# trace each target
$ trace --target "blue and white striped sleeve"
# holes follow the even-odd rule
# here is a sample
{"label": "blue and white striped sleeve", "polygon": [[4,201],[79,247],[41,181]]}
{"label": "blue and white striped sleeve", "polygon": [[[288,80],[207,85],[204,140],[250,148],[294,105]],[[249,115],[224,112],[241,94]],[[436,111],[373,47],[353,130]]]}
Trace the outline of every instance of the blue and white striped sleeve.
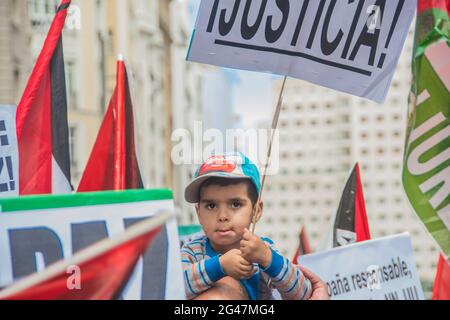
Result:
{"label": "blue and white striped sleeve", "polygon": [[209,259],[205,258],[204,254],[198,253],[188,245],[183,246],[181,250],[182,263],[187,299],[192,299],[196,297],[213,286],[215,282],[219,280],[225,276],[219,261],[219,256]]}
{"label": "blue and white striped sleeve", "polygon": [[304,300],[309,298],[312,294],[312,287],[311,283],[304,275],[301,270],[280,254],[275,248],[272,242],[267,239],[264,239],[269,246],[272,252],[272,261],[269,267],[261,271],[265,272],[270,277],[274,286],[279,292],[283,300]]}

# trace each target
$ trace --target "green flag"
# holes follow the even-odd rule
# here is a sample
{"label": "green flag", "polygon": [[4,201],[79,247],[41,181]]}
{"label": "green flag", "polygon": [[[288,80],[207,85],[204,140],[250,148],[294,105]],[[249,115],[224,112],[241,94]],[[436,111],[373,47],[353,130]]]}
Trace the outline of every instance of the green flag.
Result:
{"label": "green flag", "polygon": [[450,255],[450,127],[449,117],[450,109],[450,26],[448,8],[449,0],[419,0],[413,67],[414,77],[410,104],[408,128],[404,158],[403,177],[403,184],[410,202],[427,229],[447,256]]}

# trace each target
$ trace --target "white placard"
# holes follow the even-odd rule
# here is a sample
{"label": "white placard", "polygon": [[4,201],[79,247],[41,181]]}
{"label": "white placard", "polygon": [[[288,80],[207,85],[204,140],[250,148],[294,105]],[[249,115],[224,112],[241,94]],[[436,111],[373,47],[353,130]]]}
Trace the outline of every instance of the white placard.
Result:
{"label": "white placard", "polygon": [[191,61],[253,71],[266,72],[295,77],[320,85],[376,101],[380,103],[385,100],[395,69],[415,13],[417,0],[368,0],[364,1],[328,0],[202,0],[187,59]]}
{"label": "white placard", "polygon": [[298,264],[310,269],[327,283],[330,299],[335,300],[424,300],[424,294],[416,271],[411,243],[410,234],[403,234],[354,244],[336,248],[328,251],[299,257]]}
{"label": "white placard", "polygon": [[16,107],[11,105],[0,105],[0,198],[5,198],[18,196],[19,192],[18,160],[18,150],[16,128]]}
{"label": "white placard", "polygon": [[[71,256],[75,248],[84,242],[86,238],[95,237],[97,232],[106,230],[107,236],[113,236],[122,233],[130,222],[149,218],[164,210],[173,211],[173,200],[158,200],[152,201],[62,208],[0,213],[0,287],[4,287],[17,280],[13,275],[18,273],[23,266],[14,264],[13,251],[20,252],[36,252],[34,260],[38,271],[46,267],[45,257],[58,256],[60,250],[64,258]],[[164,299],[185,300],[185,294],[179,245],[178,228],[176,220],[172,219],[165,225],[168,244],[166,267],[165,274],[165,290],[162,294]],[[137,264],[135,270],[122,294],[122,298],[128,300],[135,300],[146,299],[146,292],[151,294],[156,288],[144,288],[144,284],[151,276],[145,273],[144,258],[141,258]],[[13,243],[14,239],[27,238],[31,239],[25,243]],[[33,247],[32,241],[33,237],[37,237],[40,244]],[[21,232],[30,234],[16,237],[12,234]],[[46,251],[41,254],[38,247]],[[33,248],[28,250],[29,245]]]}

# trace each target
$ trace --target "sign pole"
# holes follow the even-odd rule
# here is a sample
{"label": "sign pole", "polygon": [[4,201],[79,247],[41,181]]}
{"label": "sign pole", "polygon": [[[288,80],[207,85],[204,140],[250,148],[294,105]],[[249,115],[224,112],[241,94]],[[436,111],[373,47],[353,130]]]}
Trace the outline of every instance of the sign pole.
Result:
{"label": "sign pole", "polygon": [[259,194],[257,203],[253,209],[252,218],[252,232],[254,234],[257,222],[256,219],[258,216],[260,204],[262,197],[263,192],[268,168],[271,158],[272,152],[272,148],[275,134],[277,129],[281,111],[285,86],[287,80],[287,76],[284,77],[277,104],[273,118],[272,123],[271,131],[271,136],[269,144],[267,156],[262,178],[261,184],[261,188]]}

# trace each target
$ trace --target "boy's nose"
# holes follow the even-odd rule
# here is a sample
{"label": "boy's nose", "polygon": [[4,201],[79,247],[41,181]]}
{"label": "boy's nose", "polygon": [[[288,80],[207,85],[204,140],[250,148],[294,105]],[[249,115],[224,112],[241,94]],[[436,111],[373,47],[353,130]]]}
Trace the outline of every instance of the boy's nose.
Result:
{"label": "boy's nose", "polygon": [[221,222],[230,220],[229,219],[228,215],[226,211],[227,210],[220,210],[219,214],[218,215],[218,220]]}

